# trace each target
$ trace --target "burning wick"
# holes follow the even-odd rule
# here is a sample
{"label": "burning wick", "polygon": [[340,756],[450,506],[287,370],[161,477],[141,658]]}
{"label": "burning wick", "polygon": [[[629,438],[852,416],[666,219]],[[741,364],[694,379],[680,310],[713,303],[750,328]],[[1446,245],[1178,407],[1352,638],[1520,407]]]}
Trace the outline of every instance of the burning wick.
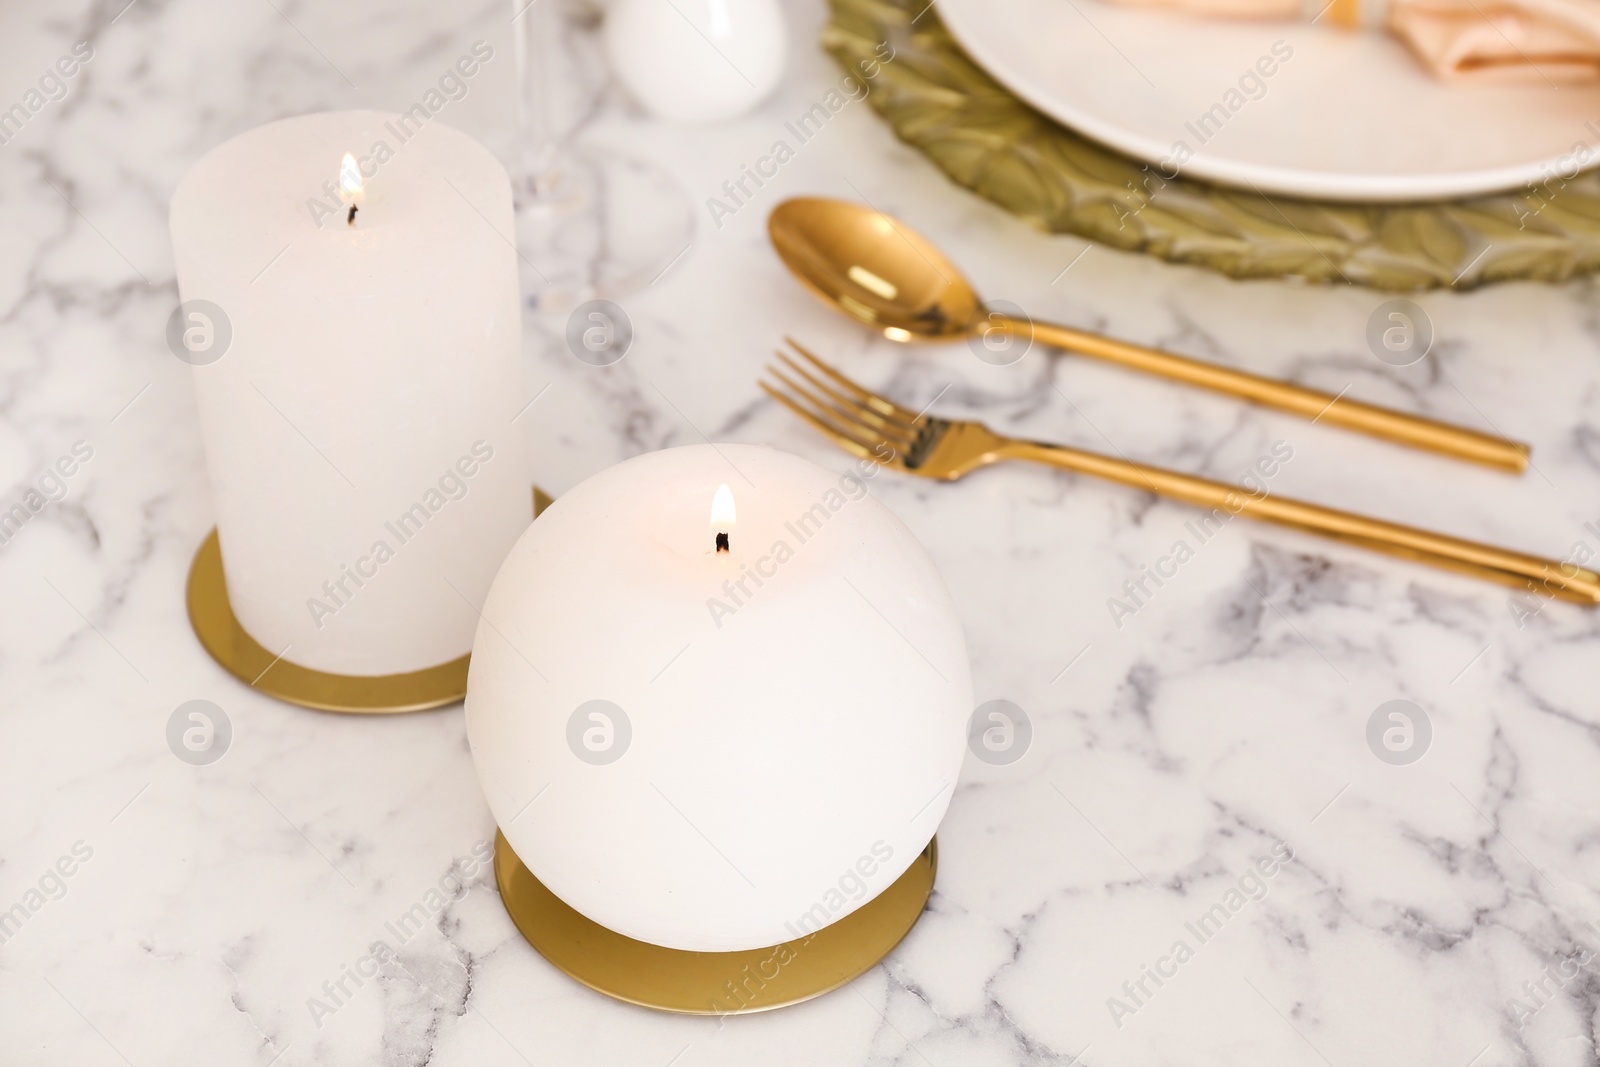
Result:
{"label": "burning wick", "polygon": [[728,485],[723,483],[717,489],[713,499],[710,518],[710,525],[717,529],[715,533],[715,553],[731,552],[730,539],[730,532],[736,521],[736,510],[733,496]]}
{"label": "burning wick", "polygon": [[347,152],[342,159],[339,172],[339,185],[341,198],[349,205],[347,216],[347,225],[352,226],[360,204],[364,198],[364,184],[359,166],[353,154]]}

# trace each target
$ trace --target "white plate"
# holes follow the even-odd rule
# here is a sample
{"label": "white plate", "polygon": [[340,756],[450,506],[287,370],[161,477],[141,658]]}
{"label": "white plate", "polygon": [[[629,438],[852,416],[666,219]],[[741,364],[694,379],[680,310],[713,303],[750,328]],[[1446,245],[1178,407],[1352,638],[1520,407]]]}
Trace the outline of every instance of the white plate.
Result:
{"label": "white plate", "polygon": [[[1600,162],[1600,87],[1449,87],[1430,76],[1398,41],[1382,32],[1354,32],[1304,23],[1207,19],[1092,0],[940,0],[938,13],[973,60],[1022,99],[1090,138],[1171,172],[1182,144],[1194,155],[1180,168],[1188,176],[1263,191],[1338,200],[1389,201],[1451,198],[1521,187]],[[1225,97],[1265,57],[1274,74],[1257,78],[1264,89]],[[1228,118],[1200,128],[1198,118],[1220,104]]]}

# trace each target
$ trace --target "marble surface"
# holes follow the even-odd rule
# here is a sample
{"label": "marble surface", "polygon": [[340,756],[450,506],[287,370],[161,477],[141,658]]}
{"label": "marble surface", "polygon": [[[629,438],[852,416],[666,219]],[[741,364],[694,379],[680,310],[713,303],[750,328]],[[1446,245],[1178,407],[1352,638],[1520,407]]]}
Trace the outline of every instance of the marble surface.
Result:
{"label": "marble surface", "polygon": [[[7,507],[78,442],[93,453],[0,552],[0,907],[27,916],[0,944],[0,1064],[462,1064],[994,1064],[1564,1067],[1594,1063],[1600,992],[1600,627],[1594,614],[1558,603],[1519,614],[1502,589],[1272,528],[1229,523],[1130,615],[1115,620],[1107,602],[1189,536],[1190,509],[1040,467],[999,468],[950,486],[884,475],[872,490],[912,526],[944,571],[966,625],[979,700],[1011,699],[1032,718],[1032,748],[1007,767],[968,760],[940,834],[942,868],[929,912],[890,959],[837,993],[783,1012],[721,1020],[665,1016],[608,1001],[556,973],[516,934],[475,851],[492,833],[456,707],[382,721],[305,712],[258,696],[213,665],[189,633],[181,594],[190,557],[212,523],[189,376],[161,338],[175,300],[165,203],[181,173],[212,144],[266,119],[316,108],[407,105],[477,37],[498,54],[448,120],[489,139],[503,132],[511,75],[506,6],[69,0],[0,10],[0,105],[8,106],[81,39],[94,56],[0,151],[0,478]],[[1559,556],[1600,546],[1600,288],[1588,281],[1419,297],[1438,335],[1430,357],[1404,369],[1374,359],[1364,336],[1378,293],[1243,283],[1039,234],[952,187],[856,102],[846,105],[734,214],[714,221],[704,204],[841,77],[814,47],[822,9],[793,3],[791,68],[778,94],[755,114],[711,129],[661,127],[609,95],[584,136],[655,159],[695,201],[694,245],[649,288],[624,300],[638,339],[622,363],[596,369],[566,352],[559,322],[528,316],[531,446],[540,482],[556,494],[624,456],[706,438],[770,443],[843,469],[846,460],[753,388],[767,351],[790,332],[896,397],[1012,430],[1230,479],[1285,441],[1273,490]],[[1008,368],[986,365],[964,346],[895,348],[832,316],[788,278],[765,243],[765,212],[800,192],[864,199],[906,217],[948,248],[986,293],[1055,319],[1511,434],[1534,443],[1536,469],[1518,481],[1036,349]],[[164,735],[172,710],[193,698],[220,704],[235,730],[225,758],[201,768],[174,759]],[[1424,708],[1433,736],[1420,761],[1392,766],[1368,747],[1369,717],[1396,698]],[[310,1008],[381,937],[397,959],[320,1014]],[[431,895],[458,861],[474,869],[462,893]],[[430,920],[398,938],[389,926],[420,902]]]}

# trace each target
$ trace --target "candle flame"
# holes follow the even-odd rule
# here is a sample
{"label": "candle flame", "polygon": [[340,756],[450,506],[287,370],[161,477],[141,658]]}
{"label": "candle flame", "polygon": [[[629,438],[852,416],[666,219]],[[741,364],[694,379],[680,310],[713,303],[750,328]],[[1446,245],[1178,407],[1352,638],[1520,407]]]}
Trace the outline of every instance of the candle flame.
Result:
{"label": "candle flame", "polygon": [[339,184],[341,197],[349,204],[360,204],[364,196],[364,184],[359,166],[352,153],[346,152],[343,157],[339,171]]}
{"label": "candle flame", "polygon": [[711,507],[710,522],[712,526],[724,531],[730,530],[736,524],[736,508],[731,490],[727,484],[721,484],[715,492]]}

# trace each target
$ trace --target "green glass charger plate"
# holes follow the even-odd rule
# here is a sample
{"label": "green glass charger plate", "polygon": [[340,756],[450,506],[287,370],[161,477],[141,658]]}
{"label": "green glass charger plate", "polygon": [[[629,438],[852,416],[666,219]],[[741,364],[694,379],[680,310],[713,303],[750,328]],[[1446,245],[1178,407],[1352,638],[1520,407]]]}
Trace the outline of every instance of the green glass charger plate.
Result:
{"label": "green glass charger plate", "polygon": [[[879,66],[867,99],[901,139],[927,156],[953,180],[1048,232],[1071,233],[1117,248],[1206,267],[1237,278],[1281,278],[1362,285],[1385,290],[1466,289],[1505,280],[1559,281],[1600,268],[1600,175],[1593,171],[1563,182],[1558,176],[1533,188],[1458,201],[1372,205],[1309,201],[1214,185],[1182,177],[1162,182],[1154,169],[1080,136],[1022,102],[975,65],[954,41],[927,0],[831,0],[831,19],[823,35],[823,47],[849,71],[870,60]],[[878,50],[885,41],[895,50],[886,64]]]}

